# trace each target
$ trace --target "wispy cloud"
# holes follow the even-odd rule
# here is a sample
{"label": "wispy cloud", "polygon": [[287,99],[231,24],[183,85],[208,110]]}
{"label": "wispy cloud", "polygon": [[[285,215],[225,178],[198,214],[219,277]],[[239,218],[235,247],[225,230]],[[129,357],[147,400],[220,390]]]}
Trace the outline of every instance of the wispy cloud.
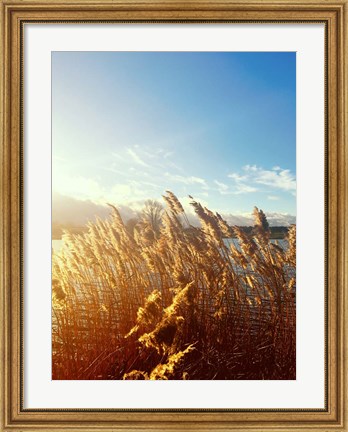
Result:
{"label": "wispy cloud", "polygon": [[255,187],[240,183],[241,184],[237,184],[237,190],[233,193],[237,194],[241,194],[257,192],[259,190],[256,188]]}
{"label": "wispy cloud", "polygon": [[248,176],[244,175],[241,175],[236,173],[232,173],[228,175],[228,177],[234,180],[238,183],[248,180]]}
{"label": "wispy cloud", "polygon": [[[247,175],[241,175],[237,173],[232,173],[228,175],[228,177],[234,180],[234,185],[232,191],[233,194],[240,195],[238,194],[252,193],[257,191],[256,187],[250,185],[250,180]],[[248,182],[248,184],[245,183]]]}
{"label": "wispy cloud", "polygon": [[130,148],[128,148],[127,151],[128,154],[130,155],[134,162],[140,165],[145,167],[149,167],[149,166],[134,150]]}
{"label": "wispy cloud", "polygon": [[227,194],[229,191],[229,186],[224,183],[217,180],[214,180],[214,182],[217,186],[218,188],[218,192],[223,195],[223,194]]}
{"label": "wispy cloud", "polygon": [[268,200],[273,200],[274,201],[279,200],[279,196],[270,195],[268,196],[267,197]]}
{"label": "wispy cloud", "polygon": [[119,152],[112,152],[111,155],[117,165],[122,164],[122,168],[131,167],[135,172],[135,167],[151,168],[152,173],[163,173],[163,171],[172,170],[183,171],[183,168],[178,165],[172,160],[175,153],[169,149],[161,148],[157,148],[153,146],[145,145],[134,145],[132,146],[125,146],[121,148]]}
{"label": "wispy cloud", "polygon": [[295,176],[291,173],[289,169],[283,169],[277,166],[272,168],[271,170],[266,170],[262,168],[255,165],[247,165],[243,168],[248,175],[251,181],[255,182],[255,183],[271,187],[275,189],[292,192],[292,191],[296,191],[296,181]]}
{"label": "wispy cloud", "polygon": [[188,176],[174,175],[167,172],[166,174],[165,174],[168,179],[174,182],[181,183],[187,185],[192,185],[196,184],[207,187],[207,185],[205,180],[201,178],[193,176]]}
{"label": "wispy cloud", "polygon": [[[260,189],[260,185],[267,186],[269,191],[276,190],[290,192],[293,196],[296,191],[296,179],[289,169],[283,169],[278,166],[276,166],[269,170],[265,169],[256,165],[247,165],[243,167],[243,173],[231,173],[227,176],[235,182],[235,193],[238,194],[254,192],[258,191]],[[274,195],[269,195],[268,199],[277,201],[278,197]]]}
{"label": "wispy cloud", "polygon": [[171,168],[175,170],[183,172],[184,170],[183,168],[171,161],[167,160],[166,161],[166,167]]}
{"label": "wispy cloud", "polygon": [[152,156],[152,157],[156,156],[160,156],[162,158],[166,159],[174,155],[174,153],[175,152],[171,151],[161,148],[159,148]]}

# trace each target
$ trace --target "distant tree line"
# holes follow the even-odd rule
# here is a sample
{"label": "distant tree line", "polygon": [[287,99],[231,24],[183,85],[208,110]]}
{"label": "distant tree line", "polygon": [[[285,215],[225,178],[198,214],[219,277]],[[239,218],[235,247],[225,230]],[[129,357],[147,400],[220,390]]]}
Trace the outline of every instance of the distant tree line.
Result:
{"label": "distant tree line", "polygon": [[[269,227],[270,233],[270,237],[273,239],[283,239],[287,235],[289,228],[290,227],[282,226],[271,226],[273,227]],[[247,234],[252,234],[254,226],[240,226],[239,228]]]}

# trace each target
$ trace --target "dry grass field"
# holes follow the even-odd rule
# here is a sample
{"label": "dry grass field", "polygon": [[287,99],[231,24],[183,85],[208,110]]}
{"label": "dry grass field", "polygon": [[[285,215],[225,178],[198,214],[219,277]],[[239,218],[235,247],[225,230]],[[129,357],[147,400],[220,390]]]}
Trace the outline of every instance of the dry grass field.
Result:
{"label": "dry grass field", "polygon": [[[286,380],[296,379],[296,225],[289,227],[286,248],[271,242],[268,224],[264,212],[254,208],[254,227],[251,236],[238,227],[230,227],[222,218],[192,199],[191,203],[200,222],[200,228],[191,226],[180,202],[173,193],[167,192],[164,198],[166,205],[159,226],[154,226],[149,219],[144,219],[131,228],[124,223],[114,206],[111,218],[88,224],[88,232],[76,235],[64,233],[64,246],[61,251],[53,253],[52,300],[52,360],[53,380],[112,380],[131,379],[154,380]],[[239,241],[225,241],[233,237]]]}

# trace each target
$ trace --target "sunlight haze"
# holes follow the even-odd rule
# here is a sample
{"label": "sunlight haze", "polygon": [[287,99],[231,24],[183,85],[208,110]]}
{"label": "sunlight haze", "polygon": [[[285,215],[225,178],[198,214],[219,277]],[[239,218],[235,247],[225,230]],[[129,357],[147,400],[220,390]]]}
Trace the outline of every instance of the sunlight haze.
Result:
{"label": "sunlight haze", "polygon": [[226,214],[240,215],[249,214],[255,205],[267,212],[294,218],[296,211],[296,53],[173,52],[53,52],[52,57],[52,143],[53,167],[54,219],[60,200],[89,201],[92,205],[103,206],[108,202],[134,209],[140,208],[146,199],[160,199],[165,190],[172,190],[186,205],[189,201],[187,195],[192,195],[213,210]]}

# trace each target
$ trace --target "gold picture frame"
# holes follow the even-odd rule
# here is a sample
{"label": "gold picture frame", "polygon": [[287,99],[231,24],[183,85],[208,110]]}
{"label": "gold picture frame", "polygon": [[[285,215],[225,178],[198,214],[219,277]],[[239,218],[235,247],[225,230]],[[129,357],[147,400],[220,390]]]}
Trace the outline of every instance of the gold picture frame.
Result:
{"label": "gold picture frame", "polygon": [[[348,371],[347,340],[347,279],[348,261],[347,250],[348,240],[346,224],[348,217],[347,180],[347,142],[348,88],[347,59],[348,0],[250,0],[193,1],[113,0],[1,0],[1,136],[1,323],[1,396],[0,429],[4,431],[68,431],[72,430],[97,431],[150,431],[154,430],[173,431],[189,430],[194,431],[208,430],[231,431],[251,430],[256,431],[348,431],[347,375]],[[23,24],[30,22],[46,23],[55,22],[112,22],[156,22],[215,22],[230,21],[267,23],[271,22],[298,23],[320,22],[326,25],[326,168],[326,355],[326,407],[322,409],[265,410],[261,409],[229,410],[200,409],[194,410],[138,410],[78,409],[74,410],[54,409],[23,409],[23,265],[25,261],[23,254],[23,124]]]}

